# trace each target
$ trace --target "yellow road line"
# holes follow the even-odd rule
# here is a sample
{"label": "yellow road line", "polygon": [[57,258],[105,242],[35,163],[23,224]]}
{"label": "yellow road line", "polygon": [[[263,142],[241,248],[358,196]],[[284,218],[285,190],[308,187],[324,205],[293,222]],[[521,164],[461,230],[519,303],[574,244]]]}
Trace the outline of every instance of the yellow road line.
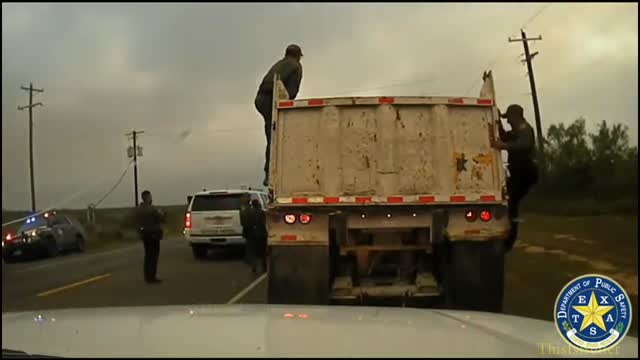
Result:
{"label": "yellow road line", "polygon": [[101,275],[97,276],[84,280],[70,284],[57,288],[53,289],[37,294],[38,297],[41,297],[49,295],[63,291],[72,288],[103,279],[111,276],[111,273]]}

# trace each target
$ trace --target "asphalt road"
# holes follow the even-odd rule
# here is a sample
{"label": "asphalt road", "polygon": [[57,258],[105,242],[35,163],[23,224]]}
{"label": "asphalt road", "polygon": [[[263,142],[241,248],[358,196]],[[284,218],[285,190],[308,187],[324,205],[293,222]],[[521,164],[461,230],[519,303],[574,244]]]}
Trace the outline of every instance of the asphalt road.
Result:
{"label": "asphalt road", "polygon": [[242,251],[211,252],[206,260],[195,260],[188,245],[179,238],[162,240],[158,271],[158,276],[165,282],[149,285],[144,282],[142,269],[143,253],[142,243],[100,253],[90,254],[70,254],[54,258],[3,265],[2,278],[2,312],[64,308],[77,308],[119,306],[172,305],[243,303],[266,303],[266,282],[264,278],[253,274],[243,260]]}

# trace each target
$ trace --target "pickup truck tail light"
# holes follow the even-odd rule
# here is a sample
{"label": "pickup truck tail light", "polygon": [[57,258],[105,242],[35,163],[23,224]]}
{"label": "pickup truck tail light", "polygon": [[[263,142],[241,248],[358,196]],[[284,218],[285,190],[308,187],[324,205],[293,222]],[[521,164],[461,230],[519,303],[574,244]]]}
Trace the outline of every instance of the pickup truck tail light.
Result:
{"label": "pickup truck tail light", "polygon": [[185,229],[191,229],[192,227],[191,216],[190,212],[187,212],[185,216]]}

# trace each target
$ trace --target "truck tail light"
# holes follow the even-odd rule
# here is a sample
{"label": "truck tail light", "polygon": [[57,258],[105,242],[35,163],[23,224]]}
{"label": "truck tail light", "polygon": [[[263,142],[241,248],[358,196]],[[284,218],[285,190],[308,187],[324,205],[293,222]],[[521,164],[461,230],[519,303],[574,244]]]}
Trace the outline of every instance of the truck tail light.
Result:
{"label": "truck tail light", "polygon": [[480,218],[483,222],[487,222],[491,220],[492,216],[490,211],[486,210],[480,212]]}
{"label": "truck tail light", "polygon": [[185,216],[185,229],[191,229],[192,225],[191,219],[191,215],[190,212],[187,212]]}
{"label": "truck tail light", "polygon": [[299,219],[300,223],[305,224],[306,224],[310,223],[312,218],[311,215],[307,214],[301,214],[299,217]]}
{"label": "truck tail light", "polygon": [[472,222],[476,220],[477,216],[476,212],[472,210],[467,210],[465,213],[465,219],[470,222]]}
{"label": "truck tail light", "polygon": [[296,219],[296,216],[293,214],[285,214],[284,219],[285,223],[290,224],[291,224],[295,223]]}

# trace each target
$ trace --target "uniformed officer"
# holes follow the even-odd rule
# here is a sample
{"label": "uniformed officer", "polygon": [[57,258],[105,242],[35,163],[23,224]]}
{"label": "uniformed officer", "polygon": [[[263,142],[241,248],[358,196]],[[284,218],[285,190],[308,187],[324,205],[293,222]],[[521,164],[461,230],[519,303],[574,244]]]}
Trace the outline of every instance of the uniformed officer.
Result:
{"label": "uniformed officer", "polygon": [[520,105],[514,104],[508,107],[505,114],[500,114],[500,118],[506,118],[512,130],[507,132],[504,128],[500,120],[498,120],[499,139],[492,144],[494,148],[508,151],[508,163],[509,177],[506,184],[509,197],[509,216],[512,222],[512,233],[506,247],[510,249],[515,241],[519,219],[519,206],[522,199],[538,181],[538,167],[536,163],[535,141],[535,137],[533,129],[523,116],[523,109]]}
{"label": "uniformed officer", "polygon": [[246,221],[248,229],[247,236],[247,257],[253,273],[257,273],[257,268],[260,267],[262,272],[266,270],[265,258],[267,241],[266,220],[266,215],[260,203],[257,199],[251,200],[251,206],[247,213]]}
{"label": "uniformed officer", "polygon": [[163,231],[161,225],[165,220],[165,214],[159,209],[152,205],[152,197],[150,191],[146,190],[141,193],[142,198],[142,202],[136,210],[136,217],[139,234],[143,242],[145,255],[144,260],[144,277],[146,282],[151,284],[163,281],[156,277],[160,246],[160,241],[163,236]]}
{"label": "uniformed officer", "polygon": [[248,213],[250,209],[250,196],[247,192],[240,195],[240,220],[242,228],[242,235],[245,240],[247,240],[249,235]]}
{"label": "uniformed officer", "polygon": [[300,61],[303,56],[301,48],[297,45],[292,44],[287,47],[285,53],[285,57],[273,65],[264,77],[259,87],[254,103],[255,107],[264,119],[265,133],[267,144],[265,152],[265,163],[264,167],[265,175],[263,185],[268,186],[269,177],[268,173],[269,169],[270,145],[272,118],[273,94],[273,82],[275,74],[278,74],[286,89],[289,95],[290,99],[295,99],[298,93],[302,78],[302,66]]}

